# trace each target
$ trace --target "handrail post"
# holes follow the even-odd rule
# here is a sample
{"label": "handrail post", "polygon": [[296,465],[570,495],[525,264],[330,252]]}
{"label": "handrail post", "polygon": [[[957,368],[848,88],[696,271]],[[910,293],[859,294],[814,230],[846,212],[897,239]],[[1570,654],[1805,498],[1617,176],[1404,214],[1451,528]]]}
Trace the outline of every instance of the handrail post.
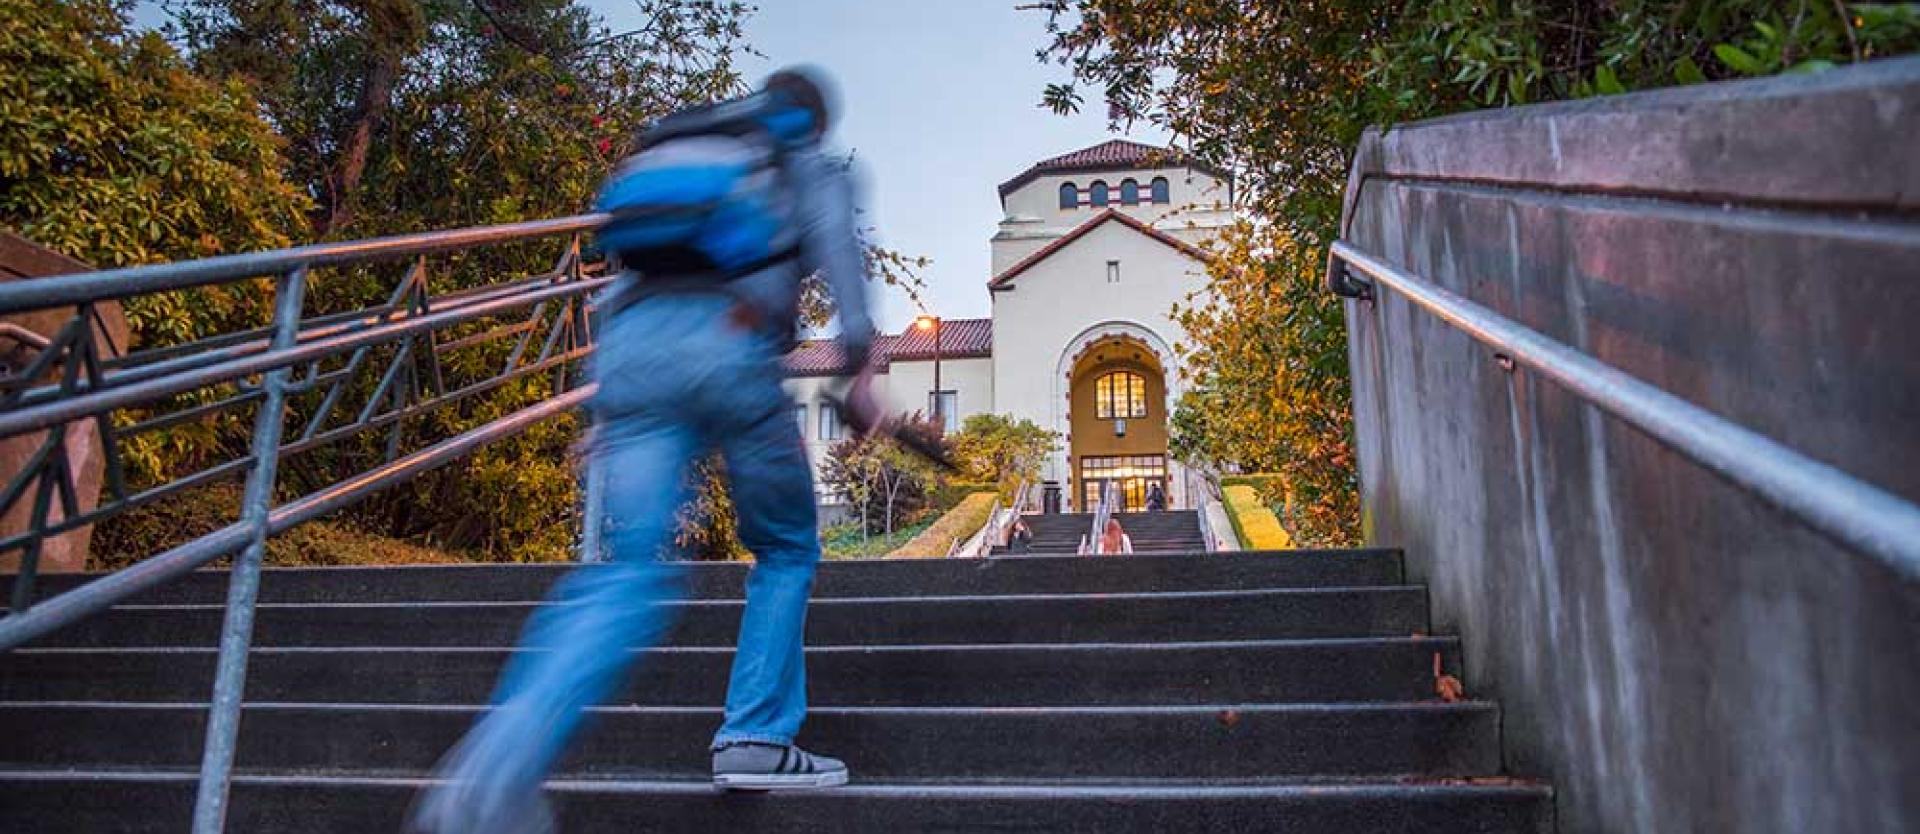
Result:
{"label": "handrail post", "polygon": [[[253,467],[246,484],[242,507],[242,520],[251,539],[232,567],[212,701],[210,705],[193,821],[193,834],[221,834],[228,807],[231,772],[235,753],[261,569],[267,543],[290,367],[284,366],[265,372],[262,382],[263,391],[251,444]],[[297,342],[308,268],[300,266],[281,276],[276,289],[272,349],[291,349]]]}

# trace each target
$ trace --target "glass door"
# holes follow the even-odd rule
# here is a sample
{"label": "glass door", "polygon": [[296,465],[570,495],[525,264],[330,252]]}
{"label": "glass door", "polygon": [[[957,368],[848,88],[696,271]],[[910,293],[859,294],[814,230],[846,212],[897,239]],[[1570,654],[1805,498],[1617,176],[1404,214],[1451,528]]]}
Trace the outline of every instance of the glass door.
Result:
{"label": "glass door", "polygon": [[1152,487],[1158,484],[1164,493],[1167,478],[1165,457],[1158,455],[1141,456],[1083,457],[1081,464],[1082,512],[1091,512],[1098,504],[1102,491],[1109,482],[1116,485],[1117,512],[1141,511],[1147,509],[1147,497]]}

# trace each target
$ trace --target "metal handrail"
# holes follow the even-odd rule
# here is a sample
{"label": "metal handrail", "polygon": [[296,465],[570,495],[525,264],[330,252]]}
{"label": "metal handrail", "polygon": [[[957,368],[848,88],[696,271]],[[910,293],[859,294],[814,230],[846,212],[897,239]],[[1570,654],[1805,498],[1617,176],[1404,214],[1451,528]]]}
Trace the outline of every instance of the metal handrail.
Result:
{"label": "metal handrail", "polygon": [[1194,466],[1188,465],[1182,467],[1187,484],[1186,492],[1190,505],[1189,510],[1194,511],[1208,552],[1220,551],[1220,539],[1208,517],[1208,501],[1218,499],[1218,485],[1212,473]]}
{"label": "metal handrail", "polygon": [[1092,522],[1085,551],[1094,555],[1102,555],[1104,551],[1104,528],[1112,516],[1115,490],[1115,482],[1109,481],[1103,484]]}
{"label": "metal handrail", "polygon": [[1524,365],[1639,430],[1734,485],[1793,516],[1842,545],[1879,560],[1909,581],[1920,580],[1920,507],[1641,380],[1458,295],[1390,265],[1344,241],[1331,247],[1328,283],[1344,296],[1370,297],[1371,287],[1348,270],[1356,270],[1519,364]]}
{"label": "metal handrail", "polygon": [[[604,223],[606,215],[591,215],[307,246],[0,284],[0,314],[72,306],[72,316],[27,367],[0,386],[0,438],[40,432],[35,453],[0,489],[0,514],[30,503],[26,532],[0,538],[0,552],[20,552],[11,613],[0,620],[0,650],[14,648],[234,553],[194,815],[195,834],[216,834],[224,824],[261,568],[267,538],[582,405],[592,395],[592,385],[572,385],[567,372],[591,351],[590,296],[613,280],[582,260],[580,235]],[[141,505],[244,472],[246,479],[239,521],[48,599],[34,600],[39,556],[45,539]],[[101,357],[92,328],[96,305],[126,297],[263,277],[276,277],[271,325],[123,356]],[[132,494],[122,479],[122,442],[146,432],[208,418],[245,406],[255,408],[249,453]],[[564,252],[551,271],[435,296],[429,293],[426,254],[556,237],[569,238]],[[399,445],[406,420],[545,372],[553,375],[552,395],[490,422],[402,456]],[[376,430],[390,430],[385,463],[274,507],[278,462],[285,457]],[[415,260],[384,306],[308,318],[302,312],[312,269],[406,258]],[[105,451],[107,479],[99,506],[82,512],[65,434],[91,422]],[[349,383],[379,379],[356,413],[345,409]],[[179,395],[197,391],[232,391],[221,399],[180,406]],[[121,425],[113,419],[127,408],[163,410],[175,410]],[[444,374],[442,355],[481,356]],[[505,367],[493,355],[463,352],[498,345]],[[312,393],[319,402],[305,409],[294,399]],[[508,314],[520,318],[512,324],[489,324]],[[450,386],[449,377],[482,377]]]}
{"label": "metal handrail", "polygon": [[0,315],[32,310],[88,303],[256,277],[285,274],[295,270],[398,259],[454,250],[593,231],[611,218],[605,213],[590,213],[559,218],[398,235],[360,240],[319,243],[280,249],[150,265],[111,269],[0,285]]}
{"label": "metal handrail", "polygon": [[1024,512],[1029,499],[1031,486],[1027,478],[1022,477],[1017,483],[1011,500],[1003,507],[997,499],[987,521],[980,532],[966,541],[967,546],[959,550],[969,556],[991,556],[993,546],[1009,544],[1009,530]]}

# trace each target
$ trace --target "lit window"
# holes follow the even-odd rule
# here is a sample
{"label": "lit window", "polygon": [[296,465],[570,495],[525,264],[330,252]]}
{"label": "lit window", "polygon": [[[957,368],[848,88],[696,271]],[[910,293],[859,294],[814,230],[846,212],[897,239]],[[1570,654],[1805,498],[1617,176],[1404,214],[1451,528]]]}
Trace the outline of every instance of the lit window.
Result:
{"label": "lit window", "polygon": [[1059,192],[1059,207],[1063,209],[1077,208],[1080,204],[1080,193],[1078,187],[1073,183],[1069,182],[1061,185]]}
{"label": "lit window", "polygon": [[1170,203],[1170,183],[1166,177],[1156,177],[1151,182],[1151,201],[1155,203]]}
{"label": "lit window", "polygon": [[1118,284],[1120,281],[1120,261],[1116,260],[1109,260],[1107,263],[1107,282],[1110,284]]}
{"label": "lit window", "polygon": [[1138,205],[1140,201],[1140,189],[1138,183],[1134,180],[1129,178],[1124,180],[1120,187],[1121,201],[1123,205]]}
{"label": "lit window", "polygon": [[957,392],[953,390],[944,390],[936,392],[929,391],[929,415],[938,415],[943,425],[943,431],[950,433],[959,430],[959,421],[957,399]]}
{"label": "lit window", "polygon": [[824,441],[835,441],[840,439],[842,432],[838,411],[832,404],[823,402],[819,408],[818,433],[818,439]]}
{"label": "lit window", "polygon": [[1090,202],[1092,206],[1103,207],[1109,205],[1110,201],[1109,186],[1103,181],[1095,181],[1090,188]]}
{"label": "lit window", "polygon": [[1095,400],[1096,418],[1101,419],[1112,419],[1143,418],[1147,416],[1147,398],[1145,380],[1141,375],[1132,372],[1116,371],[1104,375],[1096,381]]}

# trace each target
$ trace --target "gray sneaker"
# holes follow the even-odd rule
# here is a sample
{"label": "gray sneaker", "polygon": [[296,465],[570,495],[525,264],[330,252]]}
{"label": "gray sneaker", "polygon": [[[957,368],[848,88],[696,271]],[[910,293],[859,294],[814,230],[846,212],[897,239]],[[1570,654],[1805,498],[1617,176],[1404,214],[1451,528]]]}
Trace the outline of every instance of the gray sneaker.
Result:
{"label": "gray sneaker", "polygon": [[723,790],[761,791],[828,788],[846,785],[850,773],[844,763],[832,758],[810,754],[798,747],[753,743],[742,743],[727,746],[715,752],[713,758],[713,776],[715,786]]}

